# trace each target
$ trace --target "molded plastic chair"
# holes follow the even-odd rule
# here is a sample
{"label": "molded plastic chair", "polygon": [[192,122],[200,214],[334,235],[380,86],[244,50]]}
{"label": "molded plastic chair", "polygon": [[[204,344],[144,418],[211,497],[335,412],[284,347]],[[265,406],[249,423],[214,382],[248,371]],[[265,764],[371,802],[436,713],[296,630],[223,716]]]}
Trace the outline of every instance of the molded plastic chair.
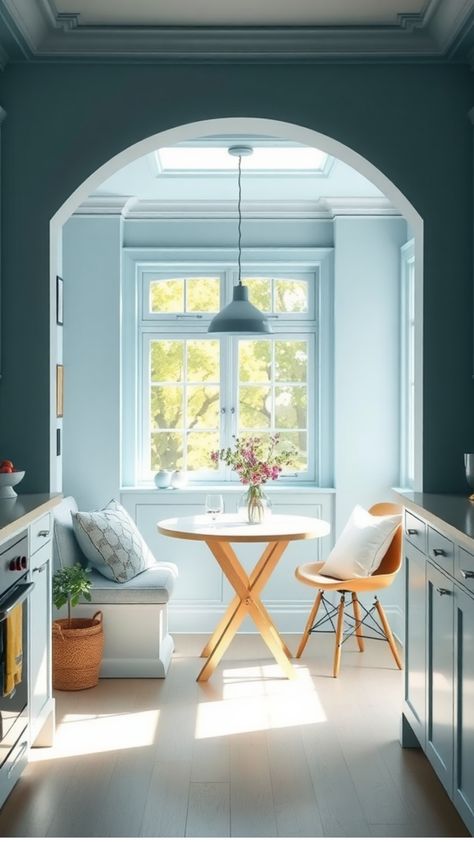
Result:
{"label": "molded plastic chair", "polygon": [[[360,651],[364,651],[364,640],[363,625],[376,634],[376,639],[382,639],[387,641],[398,668],[402,668],[401,660],[384,610],[376,595],[373,606],[368,610],[364,608],[365,614],[361,617],[361,606],[357,594],[361,592],[374,592],[390,586],[402,565],[402,525],[401,521],[377,570],[369,576],[344,580],[337,579],[318,573],[325,562],[311,562],[297,567],[295,571],[296,578],[305,584],[319,589],[309,616],[295,658],[300,658],[306,646],[310,634],[319,631],[318,627],[329,620],[336,635],[333,668],[333,677],[339,677],[342,644],[355,633]],[[376,503],[368,511],[377,516],[401,514],[401,507],[391,503]],[[341,595],[337,608],[324,597],[324,591],[338,591]],[[352,601],[353,618],[345,610],[345,597],[346,593],[351,593]],[[326,614],[316,622],[317,613],[322,603]],[[345,616],[350,626],[349,631],[344,636],[344,622]],[[377,609],[381,626],[373,615]],[[337,627],[332,620],[337,615]]]}

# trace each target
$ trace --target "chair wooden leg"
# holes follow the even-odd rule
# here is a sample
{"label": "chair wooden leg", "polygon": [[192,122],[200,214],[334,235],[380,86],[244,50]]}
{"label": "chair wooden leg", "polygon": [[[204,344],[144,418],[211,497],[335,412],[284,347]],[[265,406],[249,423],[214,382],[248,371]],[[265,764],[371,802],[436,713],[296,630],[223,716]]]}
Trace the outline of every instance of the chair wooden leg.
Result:
{"label": "chair wooden leg", "polygon": [[301,657],[308,641],[311,628],[313,627],[323,594],[323,591],[319,590],[312,608],[309,615],[296,655],[297,659]]}
{"label": "chair wooden leg", "polygon": [[399,669],[402,670],[402,663],[396,646],[395,641],[383,608],[377,598],[375,598],[375,604],[391,651],[395,661]]}
{"label": "chair wooden leg", "polygon": [[337,678],[339,673],[340,665],[342,644],[344,625],[344,619],[345,597],[342,593],[338,609],[335,648],[333,670],[333,677]]}
{"label": "chair wooden leg", "polygon": [[360,604],[356,593],[352,591],[352,603],[355,622],[355,632],[360,653],[361,651],[362,653],[365,649],[361,625],[361,617]]}

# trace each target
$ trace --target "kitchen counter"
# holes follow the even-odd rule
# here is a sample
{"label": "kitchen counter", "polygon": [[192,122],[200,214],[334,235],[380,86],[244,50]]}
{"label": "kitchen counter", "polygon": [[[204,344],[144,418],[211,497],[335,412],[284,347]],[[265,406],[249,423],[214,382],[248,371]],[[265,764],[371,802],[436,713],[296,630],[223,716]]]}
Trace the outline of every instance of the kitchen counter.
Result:
{"label": "kitchen counter", "polygon": [[439,529],[446,531],[447,529],[455,540],[465,543],[467,538],[474,543],[474,502],[469,500],[468,495],[449,495],[407,491],[397,488],[396,493],[400,500],[407,508],[423,517],[428,518],[433,525]]}
{"label": "kitchen counter", "polygon": [[14,498],[0,499],[0,542],[8,539],[22,529],[28,527],[30,523],[42,515],[51,510],[61,501],[61,494],[27,494],[25,495],[19,495]]}

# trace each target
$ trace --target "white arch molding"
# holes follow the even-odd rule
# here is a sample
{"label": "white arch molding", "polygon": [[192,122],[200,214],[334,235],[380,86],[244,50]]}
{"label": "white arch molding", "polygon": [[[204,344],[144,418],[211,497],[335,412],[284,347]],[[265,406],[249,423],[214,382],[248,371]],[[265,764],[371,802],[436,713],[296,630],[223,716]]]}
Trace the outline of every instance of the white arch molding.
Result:
{"label": "white arch molding", "polygon": [[62,227],[83,201],[116,172],[134,160],[161,147],[218,134],[244,134],[267,135],[315,147],[344,162],[366,177],[384,194],[406,219],[412,231],[415,243],[416,312],[417,316],[415,360],[415,379],[418,386],[415,402],[415,490],[422,490],[422,326],[423,298],[423,220],[412,204],[394,183],[377,167],[353,149],[337,140],[312,129],[282,121],[251,117],[233,117],[200,121],[179,126],[159,132],[128,147],[110,159],[89,176],[68,198],[50,220],[50,344],[51,375],[50,382],[50,489],[58,491],[62,490],[61,459],[56,456],[56,429],[58,425],[55,408],[56,400],[56,363],[62,361],[62,335],[56,326],[56,275],[61,274],[60,269],[62,261]]}

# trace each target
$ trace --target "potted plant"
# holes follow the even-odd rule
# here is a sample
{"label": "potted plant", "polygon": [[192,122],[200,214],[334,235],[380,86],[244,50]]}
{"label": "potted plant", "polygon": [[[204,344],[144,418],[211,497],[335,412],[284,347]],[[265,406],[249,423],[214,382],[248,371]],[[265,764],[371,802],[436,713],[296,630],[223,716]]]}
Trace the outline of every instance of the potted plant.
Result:
{"label": "potted plant", "polygon": [[76,606],[81,598],[91,601],[91,583],[87,576],[88,570],[78,564],[56,570],[52,580],[52,589],[53,603],[58,610],[67,604],[68,612],[67,619],[56,620],[52,626],[52,648],[53,688],[60,690],[72,690],[87,689],[98,684],[104,641],[102,621],[102,612],[98,612],[90,619],[71,618],[72,608]]}

